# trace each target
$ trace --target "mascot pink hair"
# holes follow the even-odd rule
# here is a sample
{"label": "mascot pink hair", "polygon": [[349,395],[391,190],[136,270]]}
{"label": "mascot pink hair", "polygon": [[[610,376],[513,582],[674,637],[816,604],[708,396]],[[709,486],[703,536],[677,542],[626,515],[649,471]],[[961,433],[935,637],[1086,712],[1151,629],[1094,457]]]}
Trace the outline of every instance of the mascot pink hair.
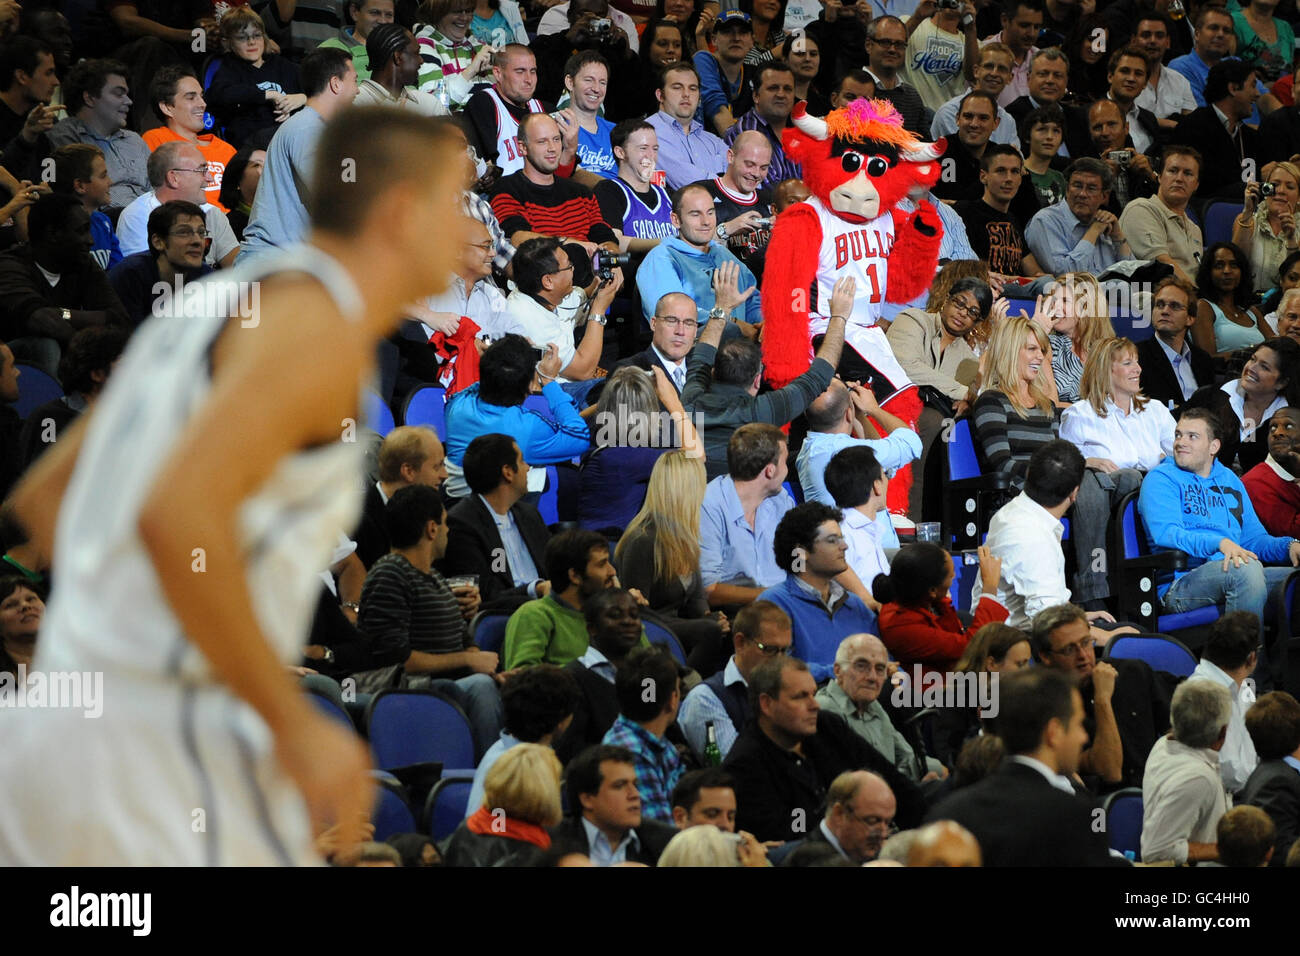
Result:
{"label": "mascot pink hair", "polygon": [[[851,274],[856,280],[855,298],[846,326],[846,344],[838,372],[845,381],[869,382],[883,408],[915,428],[922,406],[916,387],[898,364],[879,324],[881,303],[906,304],[926,290],[934,279],[943,229],[936,209],[922,200],[911,213],[897,206],[914,189],[927,189],[938,180],[945,142],[923,143],[902,127],[902,118],[893,105],[883,100],[859,99],[821,119],[807,114],[803,103],[797,105],[781,139],[788,158],[801,163],[810,198],[787,209],[777,218],[766,255],[762,292],[764,360],[767,378],[778,388],[808,370],[813,356],[812,338],[825,331],[832,288],[839,277]],[[891,481],[886,502],[892,515],[906,515],[912,479],[910,464]]]}

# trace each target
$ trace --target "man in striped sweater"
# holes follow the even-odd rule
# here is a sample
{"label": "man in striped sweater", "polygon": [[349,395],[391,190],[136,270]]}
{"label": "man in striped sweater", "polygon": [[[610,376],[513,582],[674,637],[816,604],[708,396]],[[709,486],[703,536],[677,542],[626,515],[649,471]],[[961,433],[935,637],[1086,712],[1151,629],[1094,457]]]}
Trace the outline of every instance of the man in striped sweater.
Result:
{"label": "man in striped sweater", "polygon": [[403,686],[437,690],[456,702],[465,712],[473,732],[476,757],[481,757],[500,735],[504,714],[497,683],[505,678],[497,673],[498,654],[477,649],[471,642],[466,624],[479,607],[477,587],[458,587],[454,593],[433,565],[446,551],[448,527],[440,493],[433,486],[413,485],[396,490],[386,504],[386,517],[392,550],[373,564],[363,586],[357,626],[372,646],[375,669],[355,675],[360,689],[378,689],[378,683],[388,684],[391,665],[400,665]]}

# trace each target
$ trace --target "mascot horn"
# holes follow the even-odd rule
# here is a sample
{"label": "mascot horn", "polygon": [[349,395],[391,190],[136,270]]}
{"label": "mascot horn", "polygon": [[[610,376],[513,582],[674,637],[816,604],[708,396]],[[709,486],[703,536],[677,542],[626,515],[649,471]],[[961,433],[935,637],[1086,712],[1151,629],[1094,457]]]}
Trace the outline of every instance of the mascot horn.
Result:
{"label": "mascot horn", "polygon": [[[905,304],[927,290],[934,278],[943,230],[937,211],[923,200],[910,213],[897,206],[913,189],[927,189],[938,180],[945,140],[925,144],[903,128],[901,115],[888,101],[859,99],[821,119],[807,114],[802,103],[797,105],[781,138],[786,156],[802,164],[803,179],[812,197],[787,209],[777,219],[768,248],[761,295],[764,320],[762,344],[767,378],[779,388],[809,369],[813,355],[812,338],[825,332],[833,283],[844,274],[856,278],[855,300],[846,324],[845,347],[838,372],[845,381],[869,382],[882,407],[915,429],[922,405],[916,388],[896,360],[879,323],[881,303]],[[906,516],[912,478],[910,464],[899,470],[887,493],[887,506],[893,515]]]}

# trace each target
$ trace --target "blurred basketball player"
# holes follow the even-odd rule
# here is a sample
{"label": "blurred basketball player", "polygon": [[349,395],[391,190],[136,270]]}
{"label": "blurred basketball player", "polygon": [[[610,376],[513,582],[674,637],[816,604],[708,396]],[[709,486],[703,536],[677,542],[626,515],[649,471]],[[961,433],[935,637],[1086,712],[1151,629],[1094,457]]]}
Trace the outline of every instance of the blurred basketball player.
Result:
{"label": "blurred basketball player", "polygon": [[320,139],[309,205],[314,228],[306,244],[222,275],[258,307],[246,314],[152,319],[139,330],[96,408],[46,453],[7,503],[38,546],[52,547],[55,591],[41,630],[33,671],[103,671],[103,717],[86,720],[78,710],[13,710],[6,714],[0,773],[0,864],[115,865],[247,865],[317,863],[311,835],[337,823],[344,844],[358,837],[372,798],[363,743],[310,705],[286,665],[297,660],[311,621],[320,580],[340,528],[352,527],[359,512],[364,445],[353,431],[378,341],[396,329],[402,304],[442,290],[459,250],[459,148],[442,126],[406,113],[372,107],[337,115]]}

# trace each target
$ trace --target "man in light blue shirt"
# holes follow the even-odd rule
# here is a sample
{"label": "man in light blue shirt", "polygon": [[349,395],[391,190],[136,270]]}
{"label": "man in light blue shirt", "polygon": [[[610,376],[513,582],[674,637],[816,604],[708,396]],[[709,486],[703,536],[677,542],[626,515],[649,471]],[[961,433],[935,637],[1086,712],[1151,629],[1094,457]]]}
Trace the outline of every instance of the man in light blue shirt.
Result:
{"label": "man in light blue shirt", "polygon": [[776,454],[768,456],[767,442],[744,443],[734,440],[728,450],[729,474],[713,479],[707,486],[701,509],[700,530],[700,570],[711,608],[746,604],[756,599],[764,589],[783,582],[786,576],[775,560],[773,548],[776,528],[784,514],[794,507],[794,501],[783,487],[787,474],[787,444],[778,441]]}
{"label": "man in light blue shirt", "polygon": [[[1167,67],[1188,79],[1197,107],[1207,106],[1204,91],[1210,70],[1216,64],[1224,60],[1237,58],[1228,55],[1235,32],[1235,25],[1232,17],[1224,8],[1206,5],[1199,14],[1194,35],[1194,48],[1190,53],[1172,59]],[[1257,127],[1262,120],[1257,103],[1246,123]],[[1257,79],[1256,83],[1261,96],[1270,95],[1268,88]]]}
{"label": "man in light blue shirt", "polygon": [[241,260],[297,243],[306,236],[308,225],[305,190],[311,176],[317,144],[327,122],[338,112],[351,104],[358,91],[357,75],[348,52],[326,48],[314,51],[303,60],[301,72],[302,86],[308,98],[305,107],[280,126],[271,140],[261,178],[241,245]]}
{"label": "man in light blue shirt", "polygon": [[604,867],[626,862],[634,862],[654,866],[666,845],[678,831],[673,826],[642,818],[633,754],[624,748],[597,744],[583,751],[570,761],[566,775],[566,785],[571,815],[551,831],[556,843],[587,855],[594,865]]}
{"label": "man in light blue shirt", "polygon": [[1097,276],[1118,261],[1133,258],[1129,243],[1123,235],[1118,218],[1104,208],[1108,203],[1114,180],[1110,170],[1101,160],[1086,157],[1074,160],[1066,171],[1067,190],[1065,199],[1036,213],[1025,229],[1026,242],[1038,263],[1048,272],[1057,275],[1069,272],[1086,272]]}
{"label": "man in light blue shirt", "polygon": [[658,166],[665,172],[668,189],[674,190],[693,182],[710,179],[722,173],[727,167],[727,148],[724,142],[695,119],[700,97],[700,82],[697,70],[688,63],[683,63],[664,74],[656,95],[661,110],[646,121],[656,129],[659,146]]}

